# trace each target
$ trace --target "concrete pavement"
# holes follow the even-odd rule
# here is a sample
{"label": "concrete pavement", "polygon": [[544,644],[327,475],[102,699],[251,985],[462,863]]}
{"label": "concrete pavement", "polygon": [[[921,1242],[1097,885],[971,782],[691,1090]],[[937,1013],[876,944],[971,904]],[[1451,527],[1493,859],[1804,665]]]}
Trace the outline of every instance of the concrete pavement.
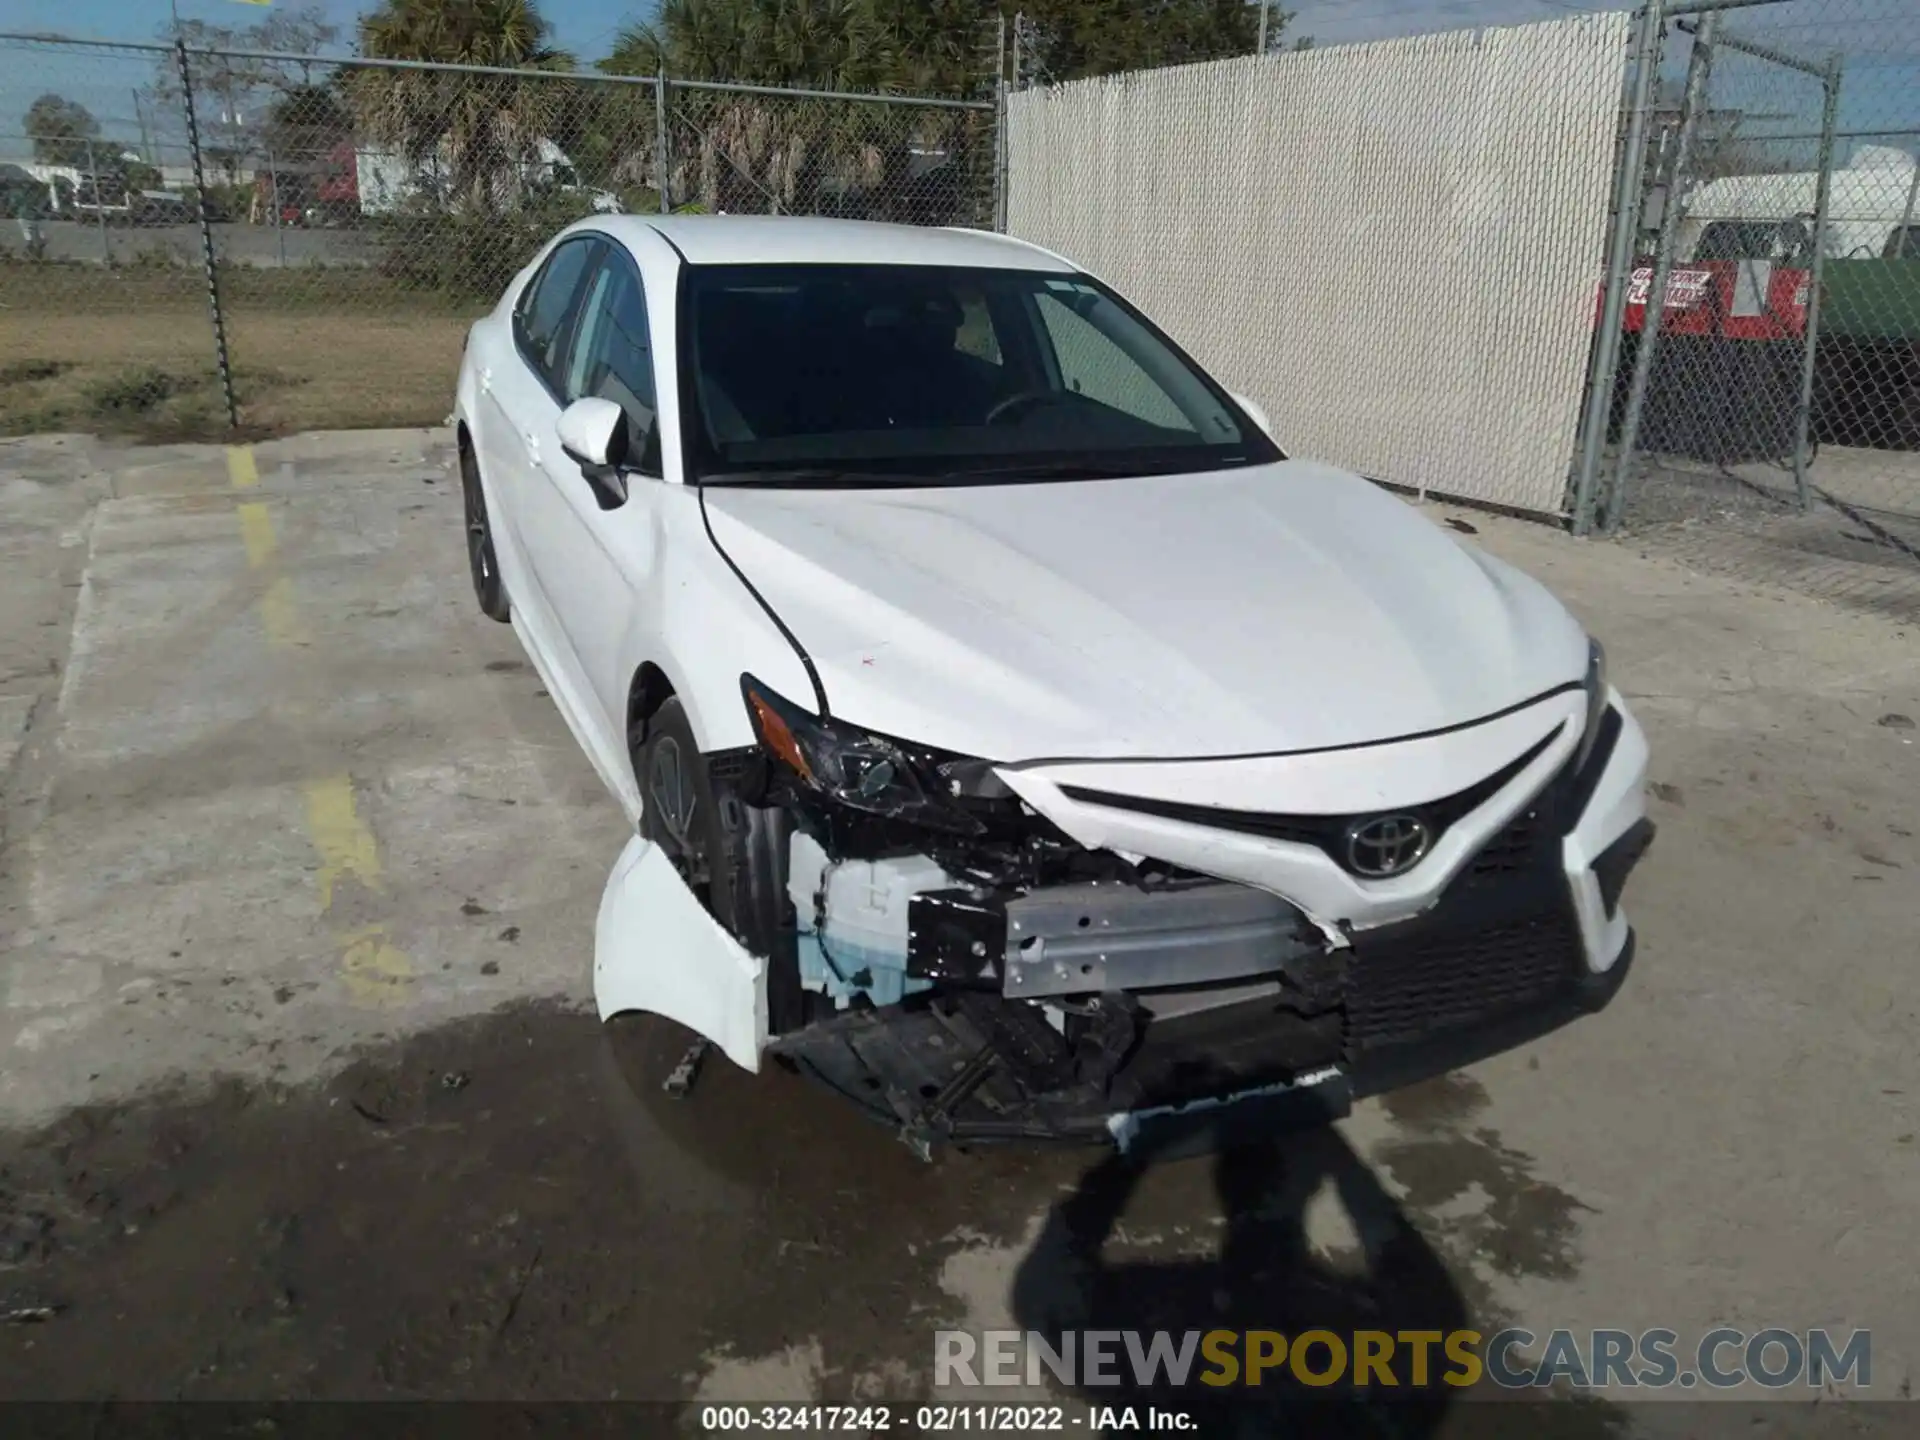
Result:
{"label": "concrete pavement", "polygon": [[[1659,842],[1627,893],[1642,940],[1635,976],[1610,1011],[1462,1075],[1364,1108],[1333,1133],[1295,1145],[1250,1205],[1203,1161],[1165,1167],[1116,1198],[1099,1287],[1057,1245],[1064,1203],[1105,1183],[1085,1155],[948,1155],[931,1168],[797,1082],[713,1068],[684,1105],[657,1097],[673,1038],[643,1024],[603,1035],[587,1004],[594,906],[625,829],[506,630],[472,608],[446,435],[391,432],[290,438],[233,457],[220,446],[131,449],[76,437],[0,443],[0,1180],[7,1289],[45,1289],[63,1308],[47,1326],[0,1331],[0,1393],[93,1394],[107,1354],[121,1395],[605,1395],[763,1399],[923,1393],[937,1325],[983,1328],[1055,1315],[1186,1325],[1233,1287],[1215,1252],[1233,1234],[1261,1283],[1224,1301],[1242,1324],[1437,1320],[1489,1327],[1871,1327],[1874,1395],[1897,1395],[1920,1360],[1920,1301],[1905,1257],[1920,1199],[1920,1060],[1913,969],[1920,913],[1920,729],[1920,635],[1891,619],[1706,575],[1525,524],[1460,513],[1476,539],[1556,587],[1601,638],[1653,741]],[[1561,1434],[1689,1426],[1609,1401],[1557,1411]],[[1412,1433],[1484,1433],[1459,1407],[1420,1417]]]}

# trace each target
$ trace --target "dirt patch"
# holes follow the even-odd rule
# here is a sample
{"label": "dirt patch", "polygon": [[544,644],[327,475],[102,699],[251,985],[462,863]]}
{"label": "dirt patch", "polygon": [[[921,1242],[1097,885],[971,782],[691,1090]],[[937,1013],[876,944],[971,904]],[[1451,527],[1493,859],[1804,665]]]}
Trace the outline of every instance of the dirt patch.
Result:
{"label": "dirt patch", "polygon": [[[0,263],[0,435],[70,430],[129,435],[146,440],[225,439],[230,436],[203,279],[191,271]],[[448,414],[466,328],[481,308],[398,289],[369,272],[234,272],[222,278],[228,352],[243,430],[254,437],[309,429],[436,425]]]}
{"label": "dirt patch", "polygon": [[28,358],[0,365],[0,386],[23,384],[55,378],[71,367],[69,362]]}
{"label": "dirt patch", "polygon": [[452,410],[455,384],[469,319],[436,311],[379,315],[300,315],[241,309],[230,324],[230,344],[237,381],[244,387],[250,374],[282,373],[289,381],[241,404],[243,421],[275,435],[323,428],[439,426]]}

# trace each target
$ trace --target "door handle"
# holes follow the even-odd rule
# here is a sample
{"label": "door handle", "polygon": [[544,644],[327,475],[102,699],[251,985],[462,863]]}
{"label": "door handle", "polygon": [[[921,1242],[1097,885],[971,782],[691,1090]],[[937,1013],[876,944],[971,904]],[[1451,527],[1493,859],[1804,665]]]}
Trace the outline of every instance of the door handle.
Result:
{"label": "door handle", "polygon": [[481,369],[479,376],[479,386],[485,392],[491,392],[493,373],[491,367]]}
{"label": "door handle", "polygon": [[534,431],[526,431],[523,437],[529,452],[536,459],[540,450],[540,443],[539,436]]}

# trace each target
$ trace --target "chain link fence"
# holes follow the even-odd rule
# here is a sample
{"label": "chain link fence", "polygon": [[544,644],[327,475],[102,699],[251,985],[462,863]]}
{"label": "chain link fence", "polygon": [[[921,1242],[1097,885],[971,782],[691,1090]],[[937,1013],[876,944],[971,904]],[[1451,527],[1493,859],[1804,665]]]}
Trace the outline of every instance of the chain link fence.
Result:
{"label": "chain link fence", "polygon": [[1005,126],[997,102],[783,90],[662,76],[625,77],[0,36],[0,434],[66,428],[188,435],[440,421],[465,331],[542,239],[594,212],[743,211],[1008,228],[1064,251],[1121,286],[1216,371],[1266,405],[1288,447],[1403,487],[1558,517],[1714,567],[1920,616],[1920,10],[1909,0],[1666,0],[1536,25],[1477,28],[1029,88],[1019,24]]}
{"label": "chain link fence", "polygon": [[[592,214],[654,212],[658,108],[654,84],[536,71],[463,70],[358,61],[311,65],[297,86],[276,90],[260,124],[234,139],[215,185],[245,180],[233,203],[238,221],[214,235],[221,304],[243,424],[275,429],[438,423],[446,414],[466,328],[495,303],[511,278],[556,230]],[[259,57],[209,54],[201,64],[259,63]]]}
{"label": "chain link fence", "polygon": [[1905,617],[1920,616],[1920,85],[1920,12],[1907,0],[1680,0],[1657,14],[1659,51],[1643,116],[1643,151],[1623,160],[1636,205],[1605,432],[1582,474],[1582,522],[1713,569],[1773,579]]}
{"label": "chain link fence", "polygon": [[692,211],[834,215],[936,225],[993,225],[997,110],[995,103],[784,90],[703,82],[160,46],[115,46],[0,35],[0,434],[52,429],[121,430],[147,436],[439,423],[447,412],[464,333],[538,247],[563,225],[592,214]]}
{"label": "chain link fence", "polygon": [[910,224],[991,228],[994,223],[996,108],[992,103],[873,97],[854,104],[842,96],[707,84],[671,83],[667,86],[668,187],[672,204],[709,212],[814,215]]}
{"label": "chain link fence", "polygon": [[[146,47],[8,46],[0,49],[0,432],[146,428],[210,432],[225,421],[198,228],[189,202],[192,157],[182,125],[139,141],[147,121],[146,98],[165,53]],[[91,82],[89,106],[62,95],[48,82],[63,63],[84,69]]]}

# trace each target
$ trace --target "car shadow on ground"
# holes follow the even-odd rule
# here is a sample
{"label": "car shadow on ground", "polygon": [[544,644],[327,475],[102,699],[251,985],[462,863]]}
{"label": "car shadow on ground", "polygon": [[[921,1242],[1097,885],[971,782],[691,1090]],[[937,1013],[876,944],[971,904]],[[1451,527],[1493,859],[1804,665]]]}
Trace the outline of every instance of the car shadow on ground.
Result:
{"label": "car shadow on ground", "polygon": [[[1152,1157],[1111,1155],[1092,1166],[1072,1193],[1055,1206],[1015,1278],[1012,1300],[1017,1326],[1042,1333],[1057,1352],[1068,1331],[1138,1331],[1168,1331],[1176,1345],[1190,1332],[1330,1332],[1349,1348],[1355,1331],[1453,1331],[1471,1324],[1468,1304],[1440,1257],[1337,1130],[1325,1127],[1271,1142],[1219,1151],[1209,1162],[1223,1218],[1216,1253],[1198,1256],[1107,1259],[1127,1208],[1152,1165]],[[1285,1362],[1262,1372],[1258,1383],[1206,1384],[1200,1378],[1223,1370],[1199,1353],[1184,1384],[1168,1384],[1165,1369],[1155,1370],[1152,1383],[1139,1384],[1123,1345],[1117,1345],[1116,1386],[1081,1384],[1076,1393],[1092,1405],[1184,1413],[1204,1435],[1423,1436],[1436,1432],[1457,1392],[1444,1384],[1392,1392],[1352,1384],[1350,1364],[1334,1384],[1302,1384]],[[1343,1214],[1358,1251],[1316,1245],[1309,1236],[1308,1207],[1326,1189]],[[1309,1348],[1309,1375],[1327,1372],[1332,1354],[1319,1344]],[[1436,1344],[1429,1373],[1437,1381],[1445,1364]],[[1246,1346],[1236,1342],[1225,1349],[1243,1362]]]}
{"label": "car shadow on ground", "polygon": [[[1151,1168],[1088,1152],[996,1148],[920,1161],[893,1134],[803,1079],[710,1061],[688,1099],[668,1098],[661,1082],[687,1050],[687,1033],[649,1016],[608,1026],[568,1005],[518,1005],[376,1045],[317,1085],[211,1080],[81,1108],[32,1129],[0,1129],[0,1316],[0,1394],[12,1399],[357,1400],[923,1401],[941,1327],[1063,1329],[1440,1330],[1485,1322],[1485,1300],[1462,1297],[1441,1257],[1335,1129],[1289,1135],[1264,1148]],[[1271,1386],[1256,1391],[1080,1392],[1089,1405],[1152,1401],[1196,1415],[1199,1434],[1433,1435],[1486,1435],[1511,1411],[1514,1436],[1606,1434],[1589,1408],[1467,1405],[1446,1388],[1386,1402],[1374,1394]],[[1507,1182],[1477,1161],[1485,1145],[1443,1131],[1391,1170],[1417,1196],[1422,1172],[1497,1188]],[[1316,1194],[1345,1210],[1355,1242],[1328,1241]],[[1204,1255],[1151,1261],[1190,1241]],[[1514,1227],[1543,1228],[1531,1210]]]}

